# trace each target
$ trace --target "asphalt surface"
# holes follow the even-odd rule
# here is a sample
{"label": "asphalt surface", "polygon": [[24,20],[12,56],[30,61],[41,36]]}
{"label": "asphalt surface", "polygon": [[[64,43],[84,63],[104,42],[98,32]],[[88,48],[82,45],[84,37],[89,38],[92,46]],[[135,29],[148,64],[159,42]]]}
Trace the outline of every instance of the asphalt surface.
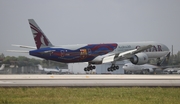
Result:
{"label": "asphalt surface", "polygon": [[139,87],[137,86],[144,87],[180,87],[180,75],[0,75],[0,87],[20,87],[18,86],[31,87],[41,86],[48,87],[61,87],[65,86],[70,87],[97,87],[95,86],[102,87],[122,87],[120,86],[127,87],[125,86],[132,87]]}

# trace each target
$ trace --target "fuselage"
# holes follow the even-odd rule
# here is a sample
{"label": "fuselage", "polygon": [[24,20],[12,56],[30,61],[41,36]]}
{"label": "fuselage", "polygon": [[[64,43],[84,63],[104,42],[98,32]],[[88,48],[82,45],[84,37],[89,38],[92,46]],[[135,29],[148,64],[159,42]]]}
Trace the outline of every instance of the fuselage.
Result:
{"label": "fuselage", "polygon": [[48,73],[49,72],[54,72],[59,73],[60,71],[61,70],[54,69],[50,69],[44,68],[44,71]]}
{"label": "fuselage", "polygon": [[[69,45],[64,45],[56,47],[42,48],[35,50],[29,52],[30,55],[46,59],[66,63],[86,62],[93,62],[101,63],[101,62],[105,55],[106,55],[109,53],[119,53],[134,49],[136,49],[140,47],[149,45],[153,45],[154,46],[144,51],[144,53],[146,53],[149,58],[156,58],[161,57],[165,55],[169,52],[169,49],[163,44],[155,42],[125,42],[123,43],[112,43],[94,44],[87,44]],[[96,60],[97,58],[98,56],[98,60]],[[97,62],[98,61],[100,62]]]}
{"label": "fuselage", "polygon": [[131,63],[126,63],[128,64],[125,64],[122,68],[127,71],[142,71],[144,69],[151,69],[149,68],[154,69],[159,69],[157,68],[161,69],[157,66],[148,64],[140,65],[135,65]]}

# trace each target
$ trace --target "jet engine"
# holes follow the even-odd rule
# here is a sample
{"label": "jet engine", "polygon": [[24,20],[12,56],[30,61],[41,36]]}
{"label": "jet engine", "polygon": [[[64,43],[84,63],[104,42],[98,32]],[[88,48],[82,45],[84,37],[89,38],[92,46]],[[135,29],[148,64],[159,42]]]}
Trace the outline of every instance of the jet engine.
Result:
{"label": "jet engine", "polygon": [[148,70],[149,73],[153,73],[154,71],[154,69],[150,68]]}
{"label": "jet engine", "polygon": [[139,53],[135,54],[131,59],[130,57],[130,61],[134,64],[139,65],[146,64],[148,62],[148,58],[147,54],[143,53]]}
{"label": "jet engine", "polygon": [[152,68],[148,68],[146,69],[142,69],[143,73],[146,74],[150,74],[154,73],[155,70]]}

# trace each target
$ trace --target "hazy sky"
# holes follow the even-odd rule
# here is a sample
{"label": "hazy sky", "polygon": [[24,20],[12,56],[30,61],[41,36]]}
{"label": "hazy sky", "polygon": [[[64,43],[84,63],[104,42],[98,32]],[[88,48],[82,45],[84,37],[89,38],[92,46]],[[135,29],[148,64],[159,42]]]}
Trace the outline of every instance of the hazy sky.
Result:
{"label": "hazy sky", "polygon": [[19,44],[26,45],[35,46],[32,34],[28,24],[28,19],[34,19],[38,24],[43,31],[54,45],[70,44],[85,43],[95,43],[118,42],[143,41],[155,41],[160,42],[166,45],[170,48],[173,44],[175,53],[180,49],[179,45],[180,41],[180,0],[0,0],[0,52],[10,56],[15,55],[25,55],[27,54],[6,52],[5,50],[10,49],[20,49],[10,45],[13,44]]}

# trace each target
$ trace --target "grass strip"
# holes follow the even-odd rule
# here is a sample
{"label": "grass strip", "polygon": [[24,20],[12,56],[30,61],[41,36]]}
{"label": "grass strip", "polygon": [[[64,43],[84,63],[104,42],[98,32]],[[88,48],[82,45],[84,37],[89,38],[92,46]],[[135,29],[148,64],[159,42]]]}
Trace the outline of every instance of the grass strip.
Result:
{"label": "grass strip", "polygon": [[165,88],[157,87],[153,88],[139,87],[118,87],[112,88],[114,87],[106,88],[99,87],[87,88],[77,88],[57,87],[52,88],[48,87],[38,87],[32,88],[24,87],[20,87],[18,88],[0,88],[0,104],[179,104],[180,100],[180,88]]}

